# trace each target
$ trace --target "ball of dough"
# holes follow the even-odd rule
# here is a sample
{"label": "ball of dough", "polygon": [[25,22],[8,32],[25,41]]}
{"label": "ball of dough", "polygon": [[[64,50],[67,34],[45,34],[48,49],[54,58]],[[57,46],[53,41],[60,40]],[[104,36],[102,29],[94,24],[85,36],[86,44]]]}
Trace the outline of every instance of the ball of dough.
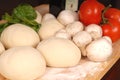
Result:
{"label": "ball of dough", "polygon": [[11,25],[4,29],[4,30],[1,35],[1,41],[6,48],[9,48],[17,46],[31,46],[35,47],[40,41],[39,35],[31,28],[25,25],[21,24],[15,24]]}
{"label": "ball of dough", "polygon": [[42,15],[36,10],[37,17],[36,17],[35,21],[40,24],[42,19]]}
{"label": "ball of dough", "polygon": [[22,45],[21,47],[17,47],[11,48],[3,52],[3,53],[0,57],[0,73],[5,77],[11,80],[33,80],[43,75],[45,71],[46,67],[46,63],[43,57],[37,49],[31,47],[25,46],[23,47]]}
{"label": "ball of dough", "polygon": [[61,38],[54,37],[44,40],[38,44],[37,49],[41,52],[45,59],[48,66],[55,67],[69,67],[74,66],[78,64],[81,58],[81,52],[77,46],[71,41],[67,39]]}
{"label": "ball of dough", "polygon": [[58,31],[63,28],[65,27],[55,19],[50,19],[45,21],[44,20],[41,24],[41,27],[38,32],[39,35],[42,40],[45,39],[46,39],[52,36]]}
{"label": "ball of dough", "polygon": [[4,50],[5,52],[5,49],[2,43],[0,41],[0,55]]}

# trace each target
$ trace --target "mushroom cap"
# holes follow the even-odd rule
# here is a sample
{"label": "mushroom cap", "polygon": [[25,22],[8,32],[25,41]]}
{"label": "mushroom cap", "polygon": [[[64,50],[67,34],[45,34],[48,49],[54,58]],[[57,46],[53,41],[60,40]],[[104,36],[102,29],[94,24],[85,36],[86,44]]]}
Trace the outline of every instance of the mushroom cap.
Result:
{"label": "mushroom cap", "polygon": [[109,41],[104,38],[99,38],[101,39],[98,39],[94,41],[91,42],[86,48],[87,56],[90,60],[95,61],[106,61],[108,58],[109,60],[109,58],[112,54],[113,48],[112,50],[112,45]]}
{"label": "mushroom cap", "polygon": [[100,26],[96,24],[89,24],[89,25],[85,27],[85,31],[89,32],[91,35],[93,39],[97,39],[101,37],[102,37],[102,30],[101,26]]}
{"label": "mushroom cap", "polygon": [[103,36],[104,40],[105,39],[112,44],[112,39],[108,36]]}
{"label": "mushroom cap", "polygon": [[55,33],[55,37],[63,38],[67,39],[71,39],[71,35],[67,33],[65,29],[62,29],[60,30]]}
{"label": "mushroom cap", "polygon": [[83,24],[79,21],[74,21],[76,22],[71,23],[66,26],[66,32],[72,36],[73,36],[77,33],[83,30],[84,28]]}
{"label": "mushroom cap", "polygon": [[49,13],[47,13],[43,16],[42,21],[42,22],[46,21],[50,19],[56,19],[56,18],[53,14]]}
{"label": "mushroom cap", "polygon": [[78,47],[80,47],[84,46],[88,44],[92,41],[92,37],[91,36],[88,32],[84,31],[80,31],[82,32],[79,32],[75,35],[73,36],[73,40]]}
{"label": "mushroom cap", "polygon": [[60,20],[60,23],[64,24],[62,25],[67,25],[75,21],[78,21],[79,20],[78,15],[76,12],[69,10],[64,10],[60,12],[57,18],[58,20],[59,22]]}

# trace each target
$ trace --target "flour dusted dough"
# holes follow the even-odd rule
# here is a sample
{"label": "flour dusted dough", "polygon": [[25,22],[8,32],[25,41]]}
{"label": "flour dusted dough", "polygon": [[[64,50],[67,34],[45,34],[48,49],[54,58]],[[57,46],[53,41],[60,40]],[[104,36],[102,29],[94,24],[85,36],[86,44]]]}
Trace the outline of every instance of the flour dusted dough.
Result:
{"label": "flour dusted dough", "polygon": [[69,67],[74,66],[78,64],[81,58],[81,52],[77,46],[71,41],[67,39],[59,38],[54,37],[53,39],[53,37],[45,40],[44,40],[38,44],[37,48],[42,54],[44,56],[48,66],[55,67]]}
{"label": "flour dusted dough", "polygon": [[1,35],[1,41],[6,48],[9,48],[17,46],[33,46],[34,47],[39,43],[40,39],[38,34],[31,28],[25,25],[21,24],[14,24],[12,25],[11,25],[4,29],[4,30]]}
{"label": "flour dusted dough", "polygon": [[0,41],[0,55],[4,50],[5,52],[5,49],[2,43]]}
{"label": "flour dusted dough", "polygon": [[42,55],[41,55],[39,51],[31,47],[27,47],[27,46],[25,47],[17,47],[11,48],[7,50],[4,52],[3,53],[0,57],[0,73],[5,77],[11,80],[33,80],[41,76],[45,73],[46,68],[46,64],[44,59]]}
{"label": "flour dusted dough", "polygon": [[56,32],[65,27],[60,23],[60,22],[55,19],[51,19],[44,21],[41,23],[41,27],[38,32],[39,35],[42,40],[46,39],[54,35],[55,35]]}

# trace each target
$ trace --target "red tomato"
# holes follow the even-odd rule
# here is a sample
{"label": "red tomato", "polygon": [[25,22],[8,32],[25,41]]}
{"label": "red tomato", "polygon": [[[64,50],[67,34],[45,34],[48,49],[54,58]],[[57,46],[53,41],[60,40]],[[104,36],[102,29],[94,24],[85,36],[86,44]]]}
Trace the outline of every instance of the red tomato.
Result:
{"label": "red tomato", "polygon": [[109,36],[112,40],[112,42],[114,42],[120,39],[120,23],[118,21],[111,19],[109,19],[109,23],[104,24],[101,26],[103,31],[103,36]]}
{"label": "red tomato", "polygon": [[119,21],[120,23],[120,10],[115,8],[110,8],[105,12],[104,17],[105,17],[109,19],[113,19]]}
{"label": "red tomato", "polygon": [[86,25],[93,24],[91,23],[99,24],[101,21],[101,17],[102,11],[105,7],[105,6],[96,0],[86,0],[80,5],[79,14],[81,23],[82,22]]}

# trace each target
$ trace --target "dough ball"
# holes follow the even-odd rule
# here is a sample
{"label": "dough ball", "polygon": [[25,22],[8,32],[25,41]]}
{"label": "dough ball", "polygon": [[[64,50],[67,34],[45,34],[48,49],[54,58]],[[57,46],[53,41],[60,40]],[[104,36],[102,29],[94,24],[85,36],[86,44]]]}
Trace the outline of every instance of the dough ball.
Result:
{"label": "dough ball", "polygon": [[0,41],[0,55],[4,50],[5,52],[5,49],[2,43]]}
{"label": "dough ball", "polygon": [[40,41],[39,35],[31,28],[25,25],[21,24],[15,24],[11,25],[4,29],[4,30],[1,35],[1,41],[6,48],[9,48],[17,46],[31,46],[35,47]]}
{"label": "dough ball", "polygon": [[33,80],[41,76],[45,73],[46,65],[46,63],[43,57],[37,49],[31,47],[25,46],[23,47],[17,47],[11,48],[5,51],[4,52],[0,57],[0,73],[5,77],[11,80]]}
{"label": "dough ball", "polygon": [[35,21],[40,24],[42,19],[42,15],[36,10],[37,17],[36,17]]}
{"label": "dough ball", "polygon": [[55,19],[50,19],[45,21],[44,20],[41,24],[41,27],[38,32],[39,35],[42,40],[46,39],[52,36],[58,31],[63,28],[65,27]]}
{"label": "dough ball", "polygon": [[37,49],[41,52],[45,59],[48,66],[55,67],[69,67],[74,66],[78,64],[81,58],[81,52],[77,46],[71,41],[67,39],[61,38],[54,37],[44,40],[38,44]]}

